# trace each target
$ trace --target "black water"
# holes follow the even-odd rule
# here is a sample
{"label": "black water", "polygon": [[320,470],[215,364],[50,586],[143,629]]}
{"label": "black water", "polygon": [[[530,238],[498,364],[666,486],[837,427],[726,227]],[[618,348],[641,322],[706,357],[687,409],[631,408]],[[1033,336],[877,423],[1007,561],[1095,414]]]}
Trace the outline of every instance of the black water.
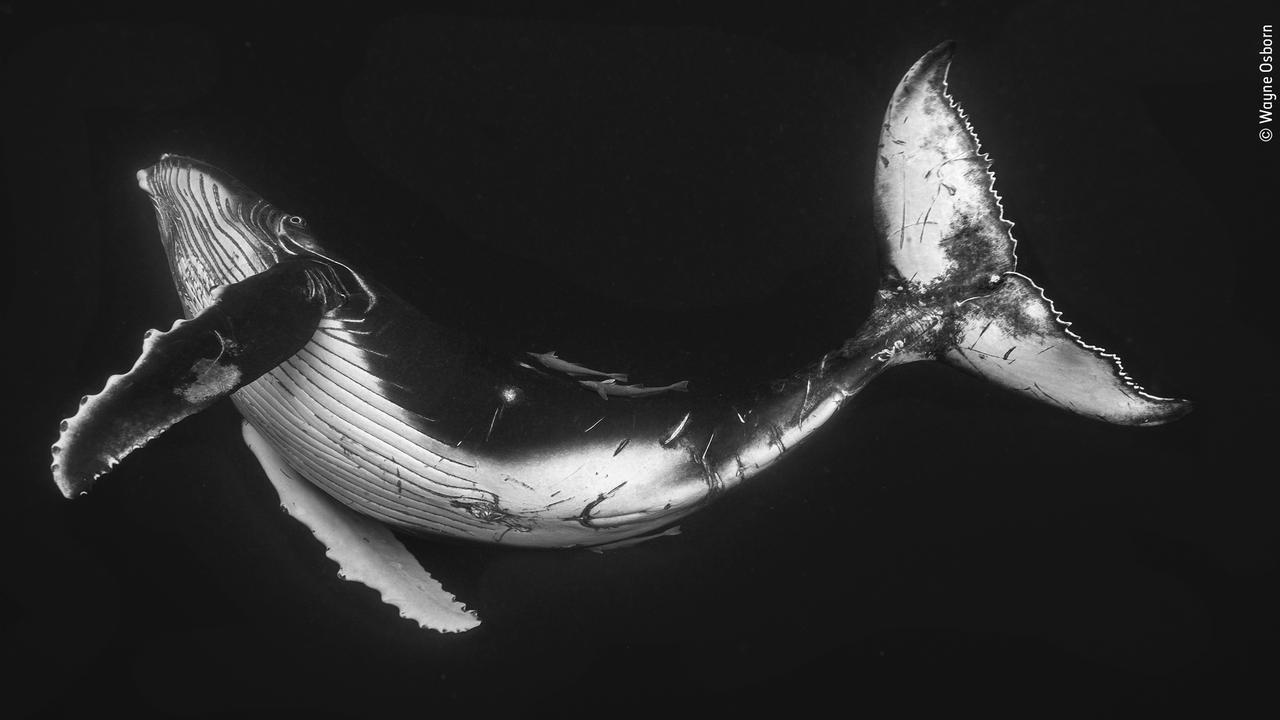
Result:
{"label": "black water", "polygon": [[[8,176],[10,414],[5,629],[15,709],[58,716],[125,708],[135,714],[599,713],[689,705],[738,710],[768,701],[854,713],[925,708],[1015,708],[1029,715],[1132,714],[1136,708],[1220,710],[1259,692],[1275,639],[1274,481],[1269,447],[1270,282],[1257,254],[1273,235],[1274,153],[1256,139],[1258,19],[1224,16],[1216,4],[1149,15],[1108,4],[1071,9],[1038,4],[884,4],[831,14],[593,10],[406,13],[367,6],[293,15],[196,7],[156,13],[70,13],[5,2],[0,30],[6,61],[4,156]],[[435,316],[505,342],[650,373],[731,385],[784,374],[841,342],[865,315],[876,278],[868,193],[882,107],[901,73],[925,50],[948,37],[960,43],[951,83],[993,156],[1022,263],[1087,339],[1116,351],[1152,392],[1193,397],[1201,408],[1177,425],[1140,431],[1104,426],[1008,395],[946,368],[914,366],[888,374],[793,458],[684,524],[682,535],[617,553],[530,552],[414,541],[412,547],[433,574],[483,616],[479,631],[448,637],[417,631],[364,587],[341,582],[308,532],[280,511],[226,404],[183,423],[121,465],[91,496],[69,504],[49,481],[47,448],[77,399],[132,363],[146,328],[167,326],[179,313],[150,210],[132,175],[168,151],[220,164],[279,205],[307,217],[319,236]]]}

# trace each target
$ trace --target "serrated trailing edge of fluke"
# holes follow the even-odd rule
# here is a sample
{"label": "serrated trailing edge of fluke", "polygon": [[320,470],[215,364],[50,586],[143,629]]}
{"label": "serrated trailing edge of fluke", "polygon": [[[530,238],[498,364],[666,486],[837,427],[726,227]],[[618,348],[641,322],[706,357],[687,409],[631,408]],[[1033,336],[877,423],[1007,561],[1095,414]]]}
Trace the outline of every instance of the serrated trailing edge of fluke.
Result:
{"label": "serrated trailing edge of fluke", "polygon": [[1062,331],[1078,346],[1091,352],[1100,359],[1109,361],[1113,364],[1116,378],[1145,398],[1153,401],[1186,403],[1191,406],[1191,401],[1183,399],[1160,397],[1149,394],[1124,369],[1122,360],[1117,354],[1107,351],[1105,348],[1088,343],[1081,336],[1070,329],[1073,323],[1062,318],[1062,312],[1057,309],[1053,300],[1047,297],[1043,288],[1037,284],[1029,277],[1019,272],[1010,272],[1008,275],[1024,279],[1047,305],[1053,319]]}
{"label": "serrated trailing edge of fluke", "polygon": [[994,170],[994,161],[987,152],[982,151],[982,142],[970,118],[960,102],[951,94],[949,86],[949,72],[955,49],[955,41],[946,41],[930,52],[939,52],[945,63],[942,80],[943,96],[962,121],[975,146],[975,152],[984,162],[990,181],[988,190],[1000,211],[999,220],[1006,225],[1013,265],[1005,274],[1020,277],[1027,281],[1047,304],[1054,320],[1069,337],[1080,347],[1093,353],[1101,359],[1109,360],[1114,364],[1116,378],[1144,397],[1153,401],[1193,403],[1186,400],[1154,396],[1148,393],[1125,371],[1120,357],[1102,347],[1088,343],[1080,335],[1069,329],[1072,323],[1063,319],[1062,314],[1051,299],[1047,297],[1044,289],[1028,276],[1017,271],[1017,251],[1018,241],[1012,230],[1016,223],[1006,217],[1002,196],[996,187],[997,176]]}
{"label": "serrated trailing edge of fluke", "polygon": [[[983,152],[981,140],[967,113],[960,102],[951,95],[948,80],[950,65],[950,55],[948,55],[947,64],[943,77],[943,95],[962,121],[975,146],[975,154],[983,160],[986,172],[990,179],[987,190],[992,197],[996,206],[999,210],[999,221],[1007,227],[1007,236],[1010,242],[1010,251],[1012,263],[1011,273],[1017,270],[1017,249],[1018,241],[1012,232],[1016,223],[1006,217],[1002,194],[996,189],[997,176],[994,170],[994,161],[987,152]],[[954,42],[950,51],[954,52]]]}
{"label": "serrated trailing edge of fluke", "polygon": [[[1127,424],[1155,424],[1179,417],[1191,408],[1185,401],[1151,395],[1125,371],[1119,356],[1082,340],[1039,286],[1017,271],[1017,241],[1013,233],[1014,222],[1007,218],[990,154],[985,152],[972,120],[950,91],[949,76],[955,43],[943,42],[915,62],[898,84],[886,110],[876,168],[876,223],[886,264],[885,288],[896,288],[881,300],[890,314],[902,302],[891,295],[909,296],[945,311],[931,351],[923,354],[943,361],[1082,415]],[[1021,347],[1023,362],[1017,369],[995,366],[986,350],[959,346],[960,339],[980,340],[994,322],[1000,324],[1006,333],[993,333],[983,344],[1001,338],[1010,341],[999,360],[1015,363],[1008,355]],[[1075,383],[1068,398],[1060,398],[1043,387],[1051,375],[1060,388]],[[1112,379],[1107,381],[1100,367],[1090,367],[1086,356],[1105,364]],[[1072,345],[1080,350],[1074,355],[1065,349]]]}

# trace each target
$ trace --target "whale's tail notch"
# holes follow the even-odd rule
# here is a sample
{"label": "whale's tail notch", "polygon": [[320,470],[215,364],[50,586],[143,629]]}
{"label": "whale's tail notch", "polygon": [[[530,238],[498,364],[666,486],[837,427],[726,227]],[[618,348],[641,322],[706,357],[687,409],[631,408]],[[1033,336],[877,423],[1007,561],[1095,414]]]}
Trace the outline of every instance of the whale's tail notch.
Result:
{"label": "whale's tail notch", "polygon": [[934,307],[938,320],[925,346],[912,354],[914,358],[939,360],[1040,400],[1086,416],[1120,424],[1151,425],[1177,419],[1192,408],[1188,401],[1154,397],[1130,380],[1116,357],[1074,335],[1042,289],[1016,270],[1016,242],[1011,233],[1012,223],[1005,219],[989,157],[982,151],[969,119],[947,91],[947,73],[955,45],[947,41],[924,55],[903,77],[886,110],[876,164],[874,208],[884,271],[880,313],[891,313],[894,306]]}

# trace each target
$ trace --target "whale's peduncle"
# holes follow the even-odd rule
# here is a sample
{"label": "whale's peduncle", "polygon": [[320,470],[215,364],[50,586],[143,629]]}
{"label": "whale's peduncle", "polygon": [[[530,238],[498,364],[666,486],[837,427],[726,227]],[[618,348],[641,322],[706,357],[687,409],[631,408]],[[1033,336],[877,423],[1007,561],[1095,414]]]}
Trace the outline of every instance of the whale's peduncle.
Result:
{"label": "whale's peduncle", "polygon": [[930,358],[946,313],[940,308],[881,292],[875,309],[860,331],[840,347],[822,356],[819,360],[784,379],[774,382],[753,404],[748,414],[735,413],[716,430],[722,436],[707,454],[708,471],[716,474],[723,488],[730,488],[760,472],[810,437],[874,379],[893,366]]}

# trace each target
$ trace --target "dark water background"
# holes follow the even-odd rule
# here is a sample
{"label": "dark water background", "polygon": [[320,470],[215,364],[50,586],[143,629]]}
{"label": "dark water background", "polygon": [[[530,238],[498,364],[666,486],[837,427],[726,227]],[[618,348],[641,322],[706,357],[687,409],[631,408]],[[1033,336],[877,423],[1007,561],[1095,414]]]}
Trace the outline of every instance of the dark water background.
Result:
{"label": "dark water background", "polygon": [[[1276,576],[1270,277],[1258,254],[1274,241],[1275,153],[1256,139],[1258,17],[1228,16],[1219,4],[1147,12],[1116,5],[882,3],[825,13],[627,9],[383,9],[371,3],[294,13],[204,5],[149,12],[0,3],[9,248],[10,457],[5,475],[7,701],[20,713],[157,715],[611,714],[621,709],[823,707],[850,714],[926,708],[1014,709],[1028,716],[1121,714],[1156,707],[1199,714],[1246,702],[1274,680]],[[132,175],[166,151],[192,155],[224,167],[280,206],[307,217],[320,238],[434,315],[496,339],[644,373],[731,384],[781,375],[840,343],[866,314],[876,277],[869,191],[879,120],[898,77],[921,53],[948,37],[961,43],[950,81],[993,158],[1024,271],[1044,286],[1084,338],[1116,351],[1150,391],[1196,398],[1199,410],[1172,426],[1138,431],[1101,425],[1001,392],[944,367],[912,366],[888,374],[793,458],[683,524],[683,535],[612,553],[534,552],[411,540],[424,565],[485,620],[473,633],[449,637],[418,631],[365,587],[340,581],[310,534],[280,511],[227,403],[185,422],[125,462],[87,498],[66,503],[48,478],[48,447],[78,398],[133,363],[146,328],[167,326],[179,312],[148,204]]]}

